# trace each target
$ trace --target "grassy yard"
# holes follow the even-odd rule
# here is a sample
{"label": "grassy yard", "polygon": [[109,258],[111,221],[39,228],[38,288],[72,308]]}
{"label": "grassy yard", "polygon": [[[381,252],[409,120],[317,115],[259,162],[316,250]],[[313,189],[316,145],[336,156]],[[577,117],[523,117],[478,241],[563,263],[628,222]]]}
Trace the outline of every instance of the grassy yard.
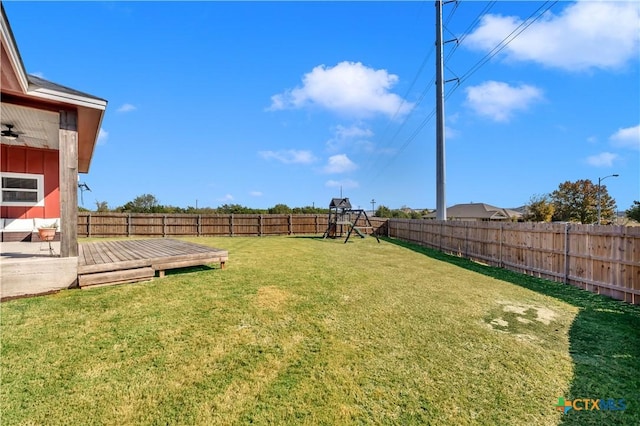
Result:
{"label": "grassy yard", "polygon": [[[228,268],[197,268],[179,271],[152,282],[86,290],[64,291],[55,295],[9,301],[1,305],[1,424],[111,424],[422,424],[451,425],[640,424],[640,309],[568,287],[488,267],[398,242],[355,239],[351,242],[303,237],[271,237],[263,238],[201,238],[188,240],[229,250]],[[625,399],[625,411],[571,410],[566,415],[555,410],[558,398]]]}

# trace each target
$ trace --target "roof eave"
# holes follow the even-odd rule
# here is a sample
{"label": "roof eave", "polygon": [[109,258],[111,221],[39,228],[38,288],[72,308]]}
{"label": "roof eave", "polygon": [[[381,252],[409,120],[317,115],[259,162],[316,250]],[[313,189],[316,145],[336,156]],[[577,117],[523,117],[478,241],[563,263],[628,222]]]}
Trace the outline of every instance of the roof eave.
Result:
{"label": "roof eave", "polygon": [[7,47],[7,53],[12,67],[16,72],[16,77],[21,87],[22,91],[26,93],[28,89],[28,80],[24,64],[21,57],[11,28],[5,12],[4,5],[0,2],[1,14],[1,21],[0,30],[2,39]]}
{"label": "roof eave", "polygon": [[41,88],[32,88],[26,92],[31,96],[52,101],[60,102],[66,104],[91,108],[105,111],[107,105],[107,101],[100,99],[87,97],[83,97],[53,90]]}

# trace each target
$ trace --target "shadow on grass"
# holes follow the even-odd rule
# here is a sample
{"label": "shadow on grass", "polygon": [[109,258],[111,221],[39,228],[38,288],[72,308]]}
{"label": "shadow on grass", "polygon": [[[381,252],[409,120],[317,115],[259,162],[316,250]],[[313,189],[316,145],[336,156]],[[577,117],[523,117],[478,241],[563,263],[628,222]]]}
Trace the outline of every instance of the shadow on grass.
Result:
{"label": "shadow on grass", "polygon": [[[569,333],[570,345],[569,350],[574,366],[574,375],[568,395],[549,395],[549,407],[540,407],[541,410],[554,410],[560,396],[567,400],[582,399],[600,399],[599,410],[580,411],[573,409],[562,416],[562,424],[589,425],[615,424],[624,425],[640,425],[640,307],[588,292],[572,286],[513,272],[500,268],[488,266],[400,240],[381,238],[385,241],[411,250],[441,261],[525,288],[547,296],[552,297],[579,308],[579,312],[571,326]],[[611,404],[625,410],[606,410]],[[583,407],[581,401],[576,407]]]}
{"label": "shadow on grass", "polygon": [[199,265],[195,266],[180,268],[170,269],[165,271],[166,276],[186,274],[191,273],[198,272],[209,271],[217,269],[222,269],[219,267],[215,267],[207,265]]}

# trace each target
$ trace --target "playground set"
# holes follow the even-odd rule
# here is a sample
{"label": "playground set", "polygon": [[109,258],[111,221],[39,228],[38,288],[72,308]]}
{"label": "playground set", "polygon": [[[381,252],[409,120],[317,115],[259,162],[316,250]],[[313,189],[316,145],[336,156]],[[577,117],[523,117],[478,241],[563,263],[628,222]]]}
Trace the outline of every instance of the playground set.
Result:
{"label": "playground set", "polygon": [[[364,209],[353,209],[348,198],[332,198],[329,209],[328,227],[322,238],[333,238],[342,237],[344,232],[345,226],[348,230],[344,243],[347,243],[353,231],[362,238],[366,238],[366,232],[362,232],[367,229],[374,229]],[[360,226],[358,220],[364,219],[366,226]],[[372,235],[380,242],[377,235],[374,232]]]}

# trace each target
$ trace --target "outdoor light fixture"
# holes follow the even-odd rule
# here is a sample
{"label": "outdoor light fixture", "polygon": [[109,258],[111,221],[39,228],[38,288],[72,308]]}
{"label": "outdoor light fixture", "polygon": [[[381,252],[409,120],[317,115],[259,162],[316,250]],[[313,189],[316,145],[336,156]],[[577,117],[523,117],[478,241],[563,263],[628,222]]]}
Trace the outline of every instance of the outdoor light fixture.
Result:
{"label": "outdoor light fixture", "polygon": [[601,178],[600,177],[598,178],[597,197],[597,224],[600,225],[601,221],[601,182],[605,179],[609,177],[617,177],[620,175],[616,174],[612,174]]}

